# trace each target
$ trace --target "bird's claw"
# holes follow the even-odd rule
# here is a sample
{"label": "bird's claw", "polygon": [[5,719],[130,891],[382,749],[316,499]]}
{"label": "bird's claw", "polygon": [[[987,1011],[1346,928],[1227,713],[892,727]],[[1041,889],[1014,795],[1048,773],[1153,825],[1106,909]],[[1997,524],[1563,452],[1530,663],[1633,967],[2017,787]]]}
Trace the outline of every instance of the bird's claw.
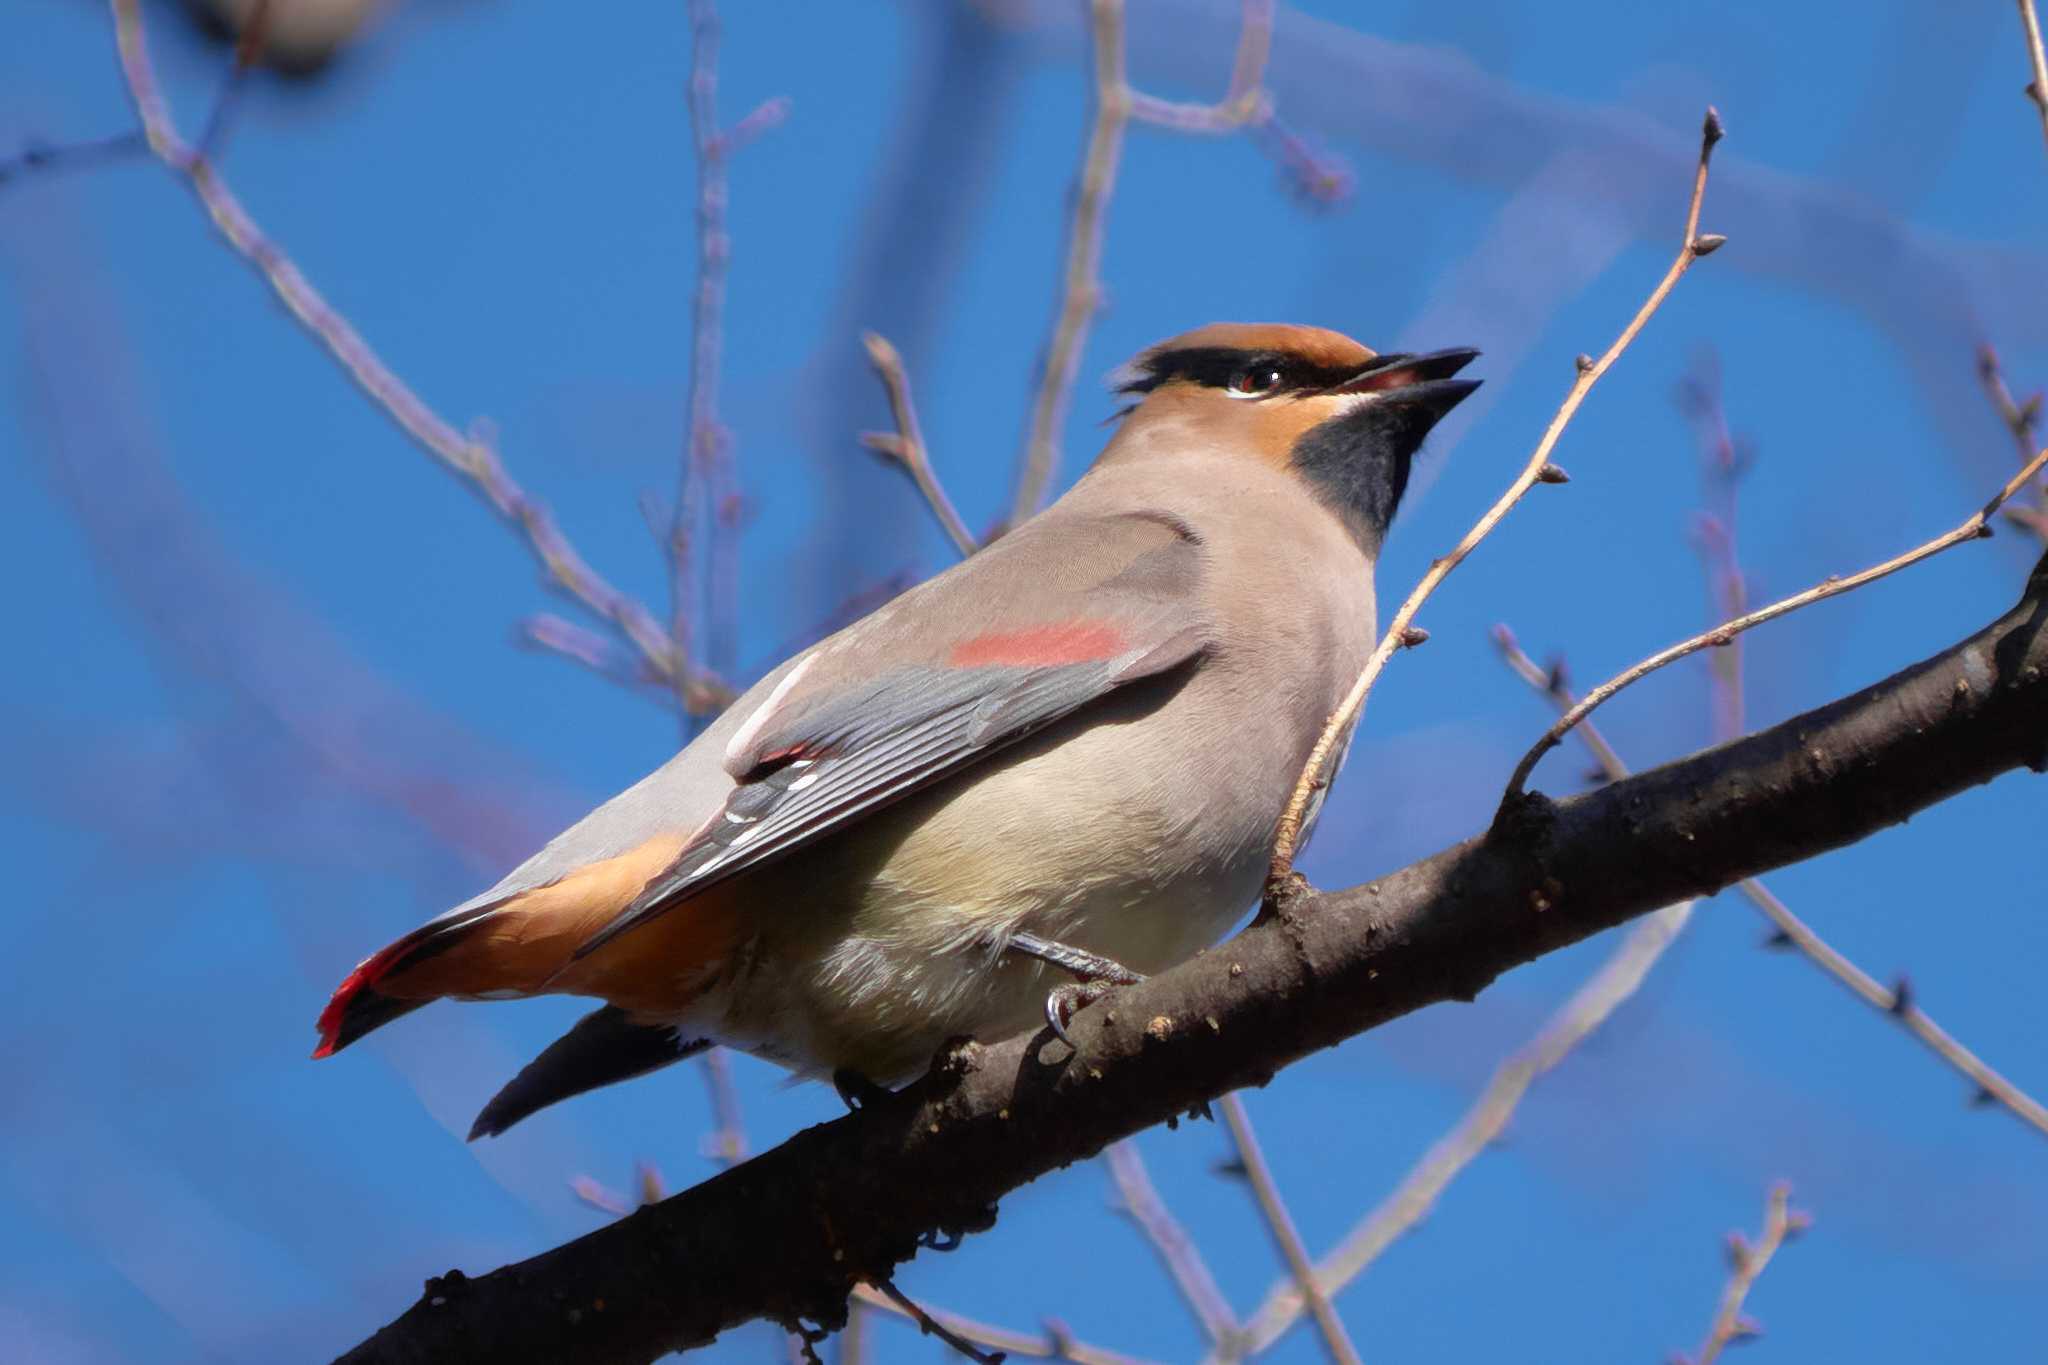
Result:
{"label": "bird's claw", "polygon": [[1083,982],[1070,983],[1057,987],[1048,993],[1045,1006],[1046,1020],[1054,1036],[1071,1048],[1076,1047],[1065,1028],[1074,1015],[1106,994],[1114,987],[1112,982],[1096,980]]}
{"label": "bird's claw", "polygon": [[893,1092],[869,1079],[864,1075],[850,1068],[837,1068],[832,1074],[831,1080],[842,1101],[850,1111],[858,1111],[893,1096]]}

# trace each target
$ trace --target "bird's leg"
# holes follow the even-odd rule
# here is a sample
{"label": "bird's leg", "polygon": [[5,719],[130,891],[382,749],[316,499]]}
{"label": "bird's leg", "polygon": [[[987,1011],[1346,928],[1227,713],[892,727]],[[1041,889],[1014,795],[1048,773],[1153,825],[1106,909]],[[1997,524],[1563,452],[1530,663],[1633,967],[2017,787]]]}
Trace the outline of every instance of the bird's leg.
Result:
{"label": "bird's leg", "polygon": [[1023,933],[1010,936],[1005,946],[1009,950],[1046,962],[1073,975],[1077,980],[1056,988],[1048,994],[1045,1007],[1047,1022],[1055,1036],[1072,1047],[1065,1025],[1075,1013],[1100,998],[1115,986],[1136,984],[1145,978],[1112,959],[1062,943]]}

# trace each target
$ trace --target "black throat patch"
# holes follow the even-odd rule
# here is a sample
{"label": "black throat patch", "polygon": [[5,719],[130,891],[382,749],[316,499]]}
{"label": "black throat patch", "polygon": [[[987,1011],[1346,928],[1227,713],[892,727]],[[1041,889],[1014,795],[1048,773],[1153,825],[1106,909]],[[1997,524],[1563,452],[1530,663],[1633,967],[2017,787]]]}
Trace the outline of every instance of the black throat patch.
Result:
{"label": "black throat patch", "polygon": [[1414,455],[1440,414],[1425,406],[1398,402],[1366,401],[1350,412],[1317,425],[1297,439],[1289,461],[1323,501],[1342,518],[1357,544],[1370,555],[1377,553],[1405,492]]}

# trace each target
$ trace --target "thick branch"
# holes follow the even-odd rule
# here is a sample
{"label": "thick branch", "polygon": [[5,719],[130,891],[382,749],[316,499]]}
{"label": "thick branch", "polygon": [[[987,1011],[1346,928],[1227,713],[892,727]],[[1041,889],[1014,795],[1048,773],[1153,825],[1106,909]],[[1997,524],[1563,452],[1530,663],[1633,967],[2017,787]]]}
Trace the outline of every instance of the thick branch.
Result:
{"label": "thick branch", "polygon": [[1264,1082],[1291,1061],[1434,1002],[1470,999],[1505,970],[1647,912],[1861,839],[1959,791],[2022,765],[2048,771],[2048,557],[2014,610],[1956,646],[1877,685],[1760,733],[1559,803],[1534,794],[1509,804],[1492,830],[1372,884],[1327,894],[1301,889],[1240,938],[1082,1012],[1070,1027],[1078,1054],[1042,1034],[990,1046],[966,1044],[899,1097],[810,1130],[709,1181],[552,1251],[471,1282],[456,1273],[430,1282],[420,1303],[343,1359],[361,1363],[456,1360],[634,1363],[701,1343],[756,1317],[840,1324],[854,1284],[887,1277],[930,1233],[986,1230],[1009,1190],[1223,1093]]}

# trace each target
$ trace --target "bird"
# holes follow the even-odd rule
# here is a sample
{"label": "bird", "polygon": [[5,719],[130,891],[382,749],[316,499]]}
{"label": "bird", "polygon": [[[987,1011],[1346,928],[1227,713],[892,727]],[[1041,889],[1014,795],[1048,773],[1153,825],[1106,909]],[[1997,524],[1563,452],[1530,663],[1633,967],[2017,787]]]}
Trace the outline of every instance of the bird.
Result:
{"label": "bird", "polygon": [[1073,1014],[1107,991],[1169,968],[1217,942],[1258,900],[1275,825],[1320,734],[1375,644],[1374,566],[1426,434],[1479,383],[1458,377],[1476,350],[1379,354],[1339,332],[1304,325],[1213,323],[1148,347],[1111,376],[1123,404],[1100,456],[1061,498],[964,559],[768,672],[668,762],[576,823],[491,888],[375,952],[346,977],[318,1018],[318,1059],[435,999],[493,1000],[562,992],[604,1001],[495,1094],[468,1136],[495,1136],[543,1107],[723,1044],[836,1086],[853,1108],[923,1073],[949,1041],[1003,1038],[1045,1022],[1063,1039]]}

